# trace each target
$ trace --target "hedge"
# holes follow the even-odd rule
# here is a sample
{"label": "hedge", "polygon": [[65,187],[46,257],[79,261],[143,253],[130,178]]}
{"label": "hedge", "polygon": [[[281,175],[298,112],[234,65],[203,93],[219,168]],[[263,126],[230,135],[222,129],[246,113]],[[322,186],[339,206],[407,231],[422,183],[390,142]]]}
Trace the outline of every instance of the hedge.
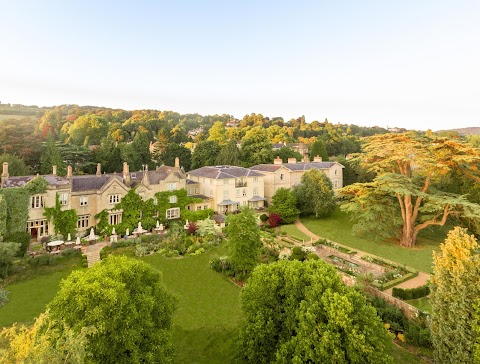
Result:
{"label": "hedge", "polygon": [[407,289],[397,288],[398,287],[393,287],[392,291],[392,295],[403,300],[408,300],[415,299],[423,297],[428,296],[430,292],[429,286],[428,285],[424,285],[419,287]]}

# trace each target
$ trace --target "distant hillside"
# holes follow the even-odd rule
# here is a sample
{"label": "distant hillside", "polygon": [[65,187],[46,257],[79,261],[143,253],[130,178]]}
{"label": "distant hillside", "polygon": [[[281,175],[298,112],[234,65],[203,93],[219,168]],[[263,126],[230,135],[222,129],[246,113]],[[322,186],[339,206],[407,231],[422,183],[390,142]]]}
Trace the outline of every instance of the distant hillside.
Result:
{"label": "distant hillside", "polygon": [[437,131],[437,133],[446,132],[456,132],[460,134],[461,135],[480,135],[480,127],[469,127],[467,128],[461,128],[445,130]]}

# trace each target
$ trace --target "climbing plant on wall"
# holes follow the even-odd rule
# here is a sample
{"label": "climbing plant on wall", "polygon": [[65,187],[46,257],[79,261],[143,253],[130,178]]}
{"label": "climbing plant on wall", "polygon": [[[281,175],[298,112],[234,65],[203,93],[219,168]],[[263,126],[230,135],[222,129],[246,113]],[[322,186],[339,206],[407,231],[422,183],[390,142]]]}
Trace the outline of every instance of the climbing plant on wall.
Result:
{"label": "climbing plant on wall", "polygon": [[[122,210],[122,222],[115,226],[116,232],[121,235],[125,234],[127,227],[131,232],[135,229],[140,221],[143,228],[149,230],[155,227],[157,220],[163,224],[167,224],[170,220],[166,219],[166,213],[169,208],[180,208],[180,219],[183,223],[185,220],[194,221],[207,218],[213,214],[213,210],[210,209],[198,211],[189,211],[186,205],[203,202],[201,199],[188,196],[185,189],[169,191],[159,192],[155,194],[155,198],[151,198],[145,201],[136,193],[135,189],[131,189],[114,208],[114,210]],[[110,233],[113,226],[109,225],[108,218],[108,211],[105,210],[95,216],[97,220],[97,231],[101,233]],[[176,198],[171,200],[171,196],[176,196]]]}
{"label": "climbing plant on wall", "polygon": [[[25,232],[28,218],[28,210],[31,196],[36,194],[45,193],[48,183],[43,177],[38,177],[33,179],[21,187],[4,188],[0,190],[3,202],[0,203],[0,217],[4,224],[0,223],[0,237],[4,238],[15,235],[16,233]],[[1,218],[3,213],[5,213],[5,217]]]}
{"label": "climbing plant on wall", "polygon": [[70,233],[73,237],[76,231],[78,218],[76,210],[72,209],[68,210],[62,210],[60,202],[59,196],[60,195],[56,194],[56,201],[54,207],[45,207],[44,215],[48,220],[53,222],[54,226],[54,230],[56,234],[59,233],[66,238]]}
{"label": "climbing plant on wall", "polygon": [[6,236],[6,227],[7,211],[7,207],[6,203],[5,198],[4,196],[0,194],[0,241],[1,243],[4,239],[5,234]]}

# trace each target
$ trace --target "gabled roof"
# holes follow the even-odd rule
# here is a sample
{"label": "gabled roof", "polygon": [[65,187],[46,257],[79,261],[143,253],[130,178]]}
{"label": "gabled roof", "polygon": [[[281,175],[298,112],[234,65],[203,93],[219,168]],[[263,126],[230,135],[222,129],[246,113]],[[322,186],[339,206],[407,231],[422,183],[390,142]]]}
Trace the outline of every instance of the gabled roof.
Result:
{"label": "gabled roof", "polygon": [[119,175],[104,174],[99,176],[95,175],[73,176],[72,179],[72,192],[76,192],[92,190],[99,190],[105,186],[111,179],[116,179],[123,184],[123,178]]}
{"label": "gabled roof", "polygon": [[[152,185],[158,184],[162,181],[167,179],[170,174],[180,179],[184,178],[183,172],[179,168],[167,166],[163,165],[163,166],[159,167],[155,170],[151,170],[147,171],[150,184]],[[144,175],[145,171],[139,171],[137,172],[131,172],[131,174],[135,174],[135,178],[131,178],[133,187],[138,184],[143,180]]]}
{"label": "gabled roof", "polygon": [[188,172],[189,175],[213,179],[225,179],[247,177],[255,177],[259,176],[263,177],[263,174],[250,169],[234,166],[207,166]]}

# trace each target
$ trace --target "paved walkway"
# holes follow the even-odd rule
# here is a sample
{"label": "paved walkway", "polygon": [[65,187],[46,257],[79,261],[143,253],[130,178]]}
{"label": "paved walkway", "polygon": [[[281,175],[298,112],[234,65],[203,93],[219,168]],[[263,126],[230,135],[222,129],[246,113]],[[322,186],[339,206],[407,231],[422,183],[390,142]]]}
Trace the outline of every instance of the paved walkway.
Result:
{"label": "paved walkway", "polygon": [[[413,288],[425,285],[430,278],[430,274],[423,272],[419,271],[418,276],[399,284],[394,287],[405,288]],[[301,221],[298,218],[295,222],[295,226],[303,233],[310,237],[315,241],[321,238],[313,233],[305,227]],[[359,258],[365,255],[373,255],[368,253],[354,249],[358,253],[356,254]],[[391,296],[392,293],[392,288],[383,291]]]}
{"label": "paved walkway", "polygon": [[95,244],[87,246],[86,249],[85,254],[87,258],[88,268],[92,267],[97,262],[101,261],[100,255],[100,251],[106,246],[111,244],[105,242],[100,242]]}

